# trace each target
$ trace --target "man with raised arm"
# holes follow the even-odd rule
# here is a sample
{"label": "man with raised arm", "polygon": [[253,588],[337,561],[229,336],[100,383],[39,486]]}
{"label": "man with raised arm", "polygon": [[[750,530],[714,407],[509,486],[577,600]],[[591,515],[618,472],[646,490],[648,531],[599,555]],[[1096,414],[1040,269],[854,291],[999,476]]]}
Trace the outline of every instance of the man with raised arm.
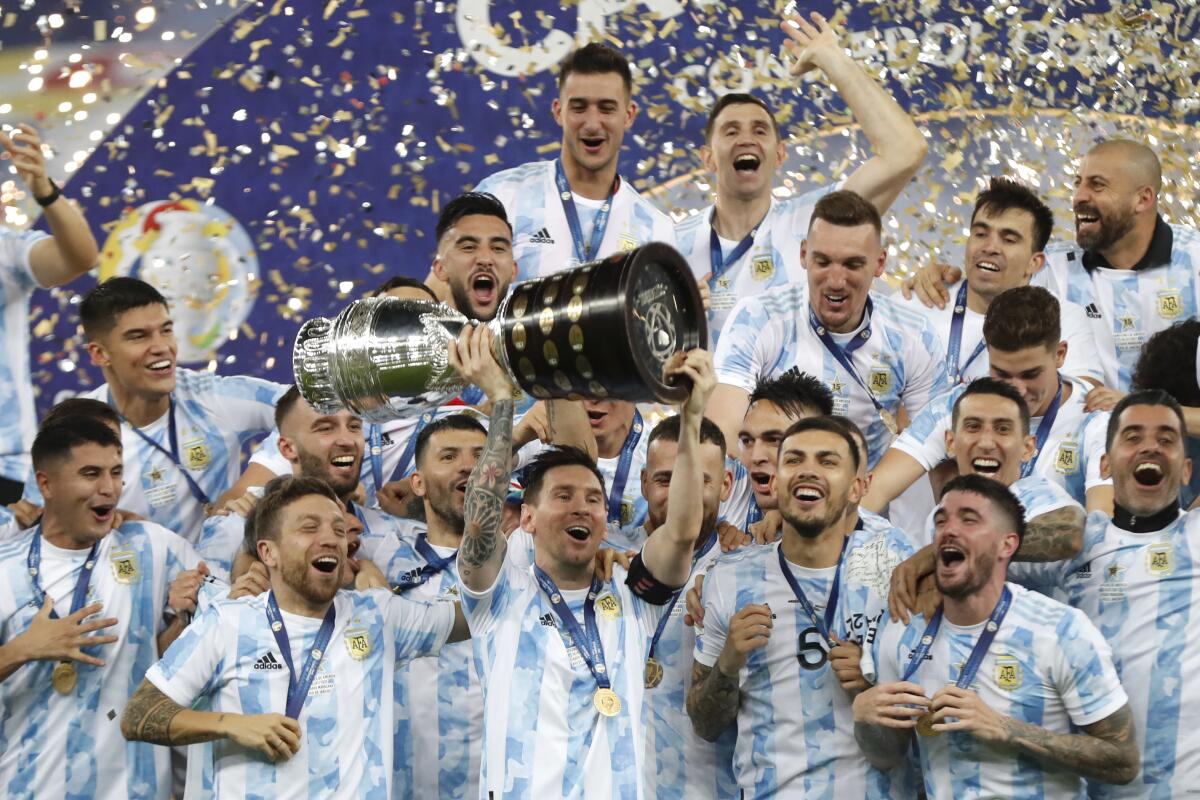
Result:
{"label": "man with raised arm", "polygon": [[643,776],[645,733],[643,728],[644,670],[649,642],[674,592],[687,582],[703,516],[699,432],[704,406],[715,383],[708,354],[700,349],[673,355],[664,369],[664,378],[690,380],[692,389],[680,409],[682,424],[666,522],[651,535],[628,571],[614,566],[612,579],[603,583],[593,575],[593,560],[606,531],[606,489],[593,461],[581,450],[551,447],[527,468],[521,527],[533,535],[535,563],[524,569],[505,559],[506,543],[499,526],[510,475],[514,387],[491,353],[492,337],[487,327],[466,328],[450,351],[452,365],[485,391],[493,403],[487,441],[469,480],[464,505],[464,534],[457,558],[464,605],[482,666],[485,703],[481,797],[644,797]]}
{"label": "man with raised arm", "polygon": [[916,729],[926,794],[933,800],[956,800],[963,797],[1076,798],[1083,795],[1083,780],[1127,784],[1138,772],[1139,758],[1133,715],[1102,635],[1082,612],[1006,581],[1006,570],[1025,533],[1022,506],[1002,484],[978,475],[962,475],[949,482],[936,514],[937,584],[944,602],[928,619],[918,615],[906,624],[894,619],[879,633],[875,661],[880,681],[853,701],[854,735],[866,756],[876,768],[889,769],[906,757]]}
{"label": "man with raised arm", "polygon": [[[735,92],[722,95],[710,111],[700,152],[705,169],[714,174],[716,203],[688,217],[675,228],[678,244],[697,277],[707,280],[711,293],[709,320],[711,341],[715,344],[734,305],[742,298],[804,280],[799,248],[816,200],[839,185],[833,183],[784,200],[775,200],[773,182],[786,157],[786,144],[771,108],[756,95]],[[859,193],[883,215],[920,166],[927,149],[923,136],[900,106],[842,47],[837,29],[815,12],[810,21],[795,15],[782,21],[786,45],[795,58],[791,72],[797,76],[814,69],[820,70],[842,97],[870,143],[872,157],[855,169],[839,186]]]}

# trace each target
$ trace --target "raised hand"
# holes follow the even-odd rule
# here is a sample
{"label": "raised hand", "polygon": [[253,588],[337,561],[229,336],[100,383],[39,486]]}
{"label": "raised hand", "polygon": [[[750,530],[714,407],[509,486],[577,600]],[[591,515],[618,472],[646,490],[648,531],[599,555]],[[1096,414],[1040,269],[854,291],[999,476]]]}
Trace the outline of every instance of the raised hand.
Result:
{"label": "raised hand", "polygon": [[41,660],[56,661],[74,660],[101,668],[105,663],[102,659],[85,654],[82,648],[117,642],[118,637],[113,635],[88,635],[117,624],[117,618],[105,618],[85,621],[87,617],[99,613],[103,607],[99,602],[89,605],[66,617],[56,619],[51,617],[54,601],[47,595],[41,608],[32,620],[28,629],[13,640],[14,644],[20,642],[20,653],[23,661]]}

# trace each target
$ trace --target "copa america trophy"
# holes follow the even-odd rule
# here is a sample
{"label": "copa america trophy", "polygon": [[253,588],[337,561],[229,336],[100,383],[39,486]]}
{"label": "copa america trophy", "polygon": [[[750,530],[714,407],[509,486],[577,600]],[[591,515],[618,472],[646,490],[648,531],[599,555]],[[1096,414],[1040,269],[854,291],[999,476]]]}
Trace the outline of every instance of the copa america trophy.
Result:
{"label": "copa america trophy", "polygon": [[[688,388],[663,382],[663,364],[674,352],[704,346],[708,339],[707,324],[697,284],[685,260],[672,246],[653,243],[545,277],[516,283],[491,323],[497,359],[517,385],[535,398],[614,398],[637,402],[677,402],[685,398]],[[467,386],[449,364],[448,345],[471,320],[448,306],[433,302],[382,297],[355,301],[332,320],[320,317],[304,323],[296,339],[293,357],[294,378],[303,398],[322,414],[346,408],[372,423],[413,416],[449,401]]]}

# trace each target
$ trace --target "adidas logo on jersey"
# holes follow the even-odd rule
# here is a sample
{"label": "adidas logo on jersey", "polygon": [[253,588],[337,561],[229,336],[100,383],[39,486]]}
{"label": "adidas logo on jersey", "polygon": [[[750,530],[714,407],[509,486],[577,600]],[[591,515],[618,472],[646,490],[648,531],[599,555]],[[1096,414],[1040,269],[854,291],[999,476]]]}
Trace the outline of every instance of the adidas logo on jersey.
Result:
{"label": "adidas logo on jersey", "polygon": [[557,627],[556,622],[552,614],[547,614],[541,615],[540,620],[541,625],[551,627]]}
{"label": "adidas logo on jersey", "polygon": [[1091,319],[1102,319],[1102,314],[1096,304],[1090,303],[1085,308],[1087,317]]}
{"label": "adidas logo on jersey", "polygon": [[259,658],[253,665],[253,670],[282,670],[283,667],[271,651]]}
{"label": "adidas logo on jersey", "polygon": [[556,243],[545,226],[530,237],[530,243],[543,244],[552,244]]}

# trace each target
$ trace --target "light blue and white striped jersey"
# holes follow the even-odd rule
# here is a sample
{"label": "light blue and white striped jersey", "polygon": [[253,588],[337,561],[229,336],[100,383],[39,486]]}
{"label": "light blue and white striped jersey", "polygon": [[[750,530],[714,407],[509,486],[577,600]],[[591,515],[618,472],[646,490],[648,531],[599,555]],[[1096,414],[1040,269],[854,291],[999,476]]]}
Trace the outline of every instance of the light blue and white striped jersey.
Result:
{"label": "light blue and white striped jersey", "polygon": [[[436,657],[418,658],[398,667],[395,672],[393,798],[478,798],[483,716],[483,695],[471,642],[465,641],[446,645]],[[428,563],[415,548],[412,539],[389,538],[385,545],[375,550],[374,558],[392,586],[398,585]],[[418,601],[460,600],[457,561],[421,585],[405,592],[403,596]],[[453,555],[453,549],[430,545],[440,559]]]}
{"label": "light blue and white striped jersey", "polygon": [[0,420],[0,477],[15,481],[23,481],[31,468],[29,451],[37,429],[30,368],[30,342],[29,301],[38,284],[29,261],[31,250],[37,242],[48,237],[44,232],[31,230],[22,232],[0,225],[0,340],[3,348],[0,360],[0,406],[8,410]]}
{"label": "light blue and white striped jersey", "polygon": [[[493,174],[479,183],[474,190],[494,194],[505,207],[513,230],[513,256],[517,263],[518,279],[523,280],[547,276],[579,264],[570,230],[555,179],[555,160],[528,163]],[[592,253],[592,261],[615,253],[631,250],[653,241],[675,245],[674,227],[669,217],[636,191],[629,181],[623,178],[613,199],[610,215],[598,253]],[[579,216],[585,244],[590,242],[594,219],[602,203],[575,195],[574,200]]]}
{"label": "light blue and white striped jersey", "polygon": [[[270,431],[274,425],[274,404],[289,387],[249,376],[220,376],[206,372],[176,369],[176,389],[172,394],[175,405],[175,423],[180,462],[212,502],[237,481],[241,473],[241,451],[247,442]],[[121,422],[125,483],[119,506],[147,518],[194,542],[199,538],[204,517],[204,506],[193,494],[181,470],[168,455],[147,443],[126,421]],[[140,430],[169,453],[170,449],[169,413]],[[108,386],[104,384],[82,396],[111,403]]]}
{"label": "light blue and white striped jersey", "polygon": [[[1062,339],[1069,344],[1061,372],[1079,378],[1089,378],[1102,381],[1104,376],[1091,326],[1085,310],[1080,306],[1060,298],[1060,322]],[[945,353],[949,354],[952,322],[955,309],[954,301],[963,284],[961,280],[947,287],[951,300],[942,309],[926,307],[916,295],[906,299],[898,292],[894,297],[898,303],[927,317],[932,323]],[[966,363],[975,349],[984,343],[983,332],[984,315],[964,307],[962,332],[960,343],[960,367]],[[960,376],[960,382],[967,383],[977,378],[989,376],[989,360],[986,346]],[[953,375],[953,366],[948,364],[948,369]]]}
{"label": "light blue and white striped jersey", "polygon": [[[301,749],[289,759],[277,764],[226,739],[213,742],[213,776],[216,796],[271,799],[346,796],[387,799],[391,797],[393,711],[390,692],[396,663],[437,652],[450,636],[454,618],[453,603],[416,603],[383,590],[339,591],[335,597],[336,619],[332,638],[300,713]],[[193,622],[145,677],[166,695],[186,708],[205,700],[213,711],[245,714],[284,713],[290,675],[269,625],[266,611],[268,592],[255,597],[218,601]],[[300,670],[315,642],[321,620],[282,612],[292,651],[291,660]]]}
{"label": "light blue and white striped jersey", "polygon": [[[1033,472],[1060,484],[1080,505],[1086,505],[1086,492],[1098,486],[1111,485],[1111,480],[1100,476],[1100,460],[1106,449],[1105,439],[1109,413],[1105,411],[1086,412],[1084,402],[1090,386],[1082,381],[1063,375],[1064,386],[1071,385],[1071,396],[1062,403],[1043,447],[1036,459]],[[951,429],[953,404],[966,388],[960,385],[933,400],[896,439],[891,446],[913,458],[928,471],[951,456],[945,445],[945,433]],[[1036,434],[1043,417],[1032,417],[1031,433]]]}
{"label": "light blue and white striped jersey", "polygon": [[[873,468],[894,438],[881,420],[868,394],[825,348],[809,322],[808,284],[794,283],[770,293],[742,299],[729,317],[714,357],[718,382],[752,392],[758,381],[776,377],[794,367],[819,378],[834,395],[834,413],[849,417],[862,429],[868,442],[869,464]],[[874,310],[869,319],[873,334],[852,353],[851,360],[863,381],[871,387],[882,406],[895,416],[902,404],[911,419],[949,384],[940,342],[930,323],[921,315],[899,306],[890,298],[872,294]],[[832,334],[841,347],[860,333]]]}
{"label": "light blue and white striped jersey", "polygon": [[[645,522],[648,511],[647,503],[641,492],[640,476],[645,464],[650,433],[653,427],[648,421],[643,428],[633,452],[625,484],[621,495],[620,522],[622,527],[641,525]],[[605,495],[608,499],[613,488],[620,459],[620,455],[610,458],[597,458],[597,467],[604,479]]]}
{"label": "light blue and white striped jersey", "polygon": [[195,549],[210,569],[212,573],[224,581],[228,581],[234,560],[241,549],[245,536],[246,518],[235,512],[224,514],[215,514],[205,518],[202,524],[200,535],[195,543]]}
{"label": "light blue and white striped jersey", "polygon": [[1160,217],[1142,269],[1118,270],[1099,265],[1090,271],[1083,266],[1085,257],[1091,264],[1096,256],[1088,254],[1072,244],[1060,244],[1047,249],[1045,267],[1035,274],[1032,282],[1048,289],[1059,297],[1085,307],[1103,367],[1105,385],[1125,391],[1130,391],[1133,371],[1144,343],[1151,335],[1179,321],[1196,317],[1200,309],[1200,284],[1196,274],[1200,266],[1200,231],[1181,225],[1168,225]]}
{"label": "light blue and white striped jersey", "polygon": [[[1107,719],[1128,701],[1115,670],[1109,645],[1082,612],[1009,582],[1013,601],[970,687],[994,712],[1062,734]],[[1064,770],[1047,767],[1033,758],[1016,758],[1010,750],[976,740],[968,733],[953,732],[931,737],[916,736],[926,791],[931,800],[1079,798],[1083,796],[1083,779]],[[922,687],[927,698],[958,678],[960,667],[966,662],[987,621],[963,628],[944,620],[926,659],[911,680]],[[891,620],[879,634],[876,655],[880,684],[899,681],[924,632],[927,620],[915,614],[908,625]]]}
{"label": "light blue and white striped jersey", "polygon": [[406,546],[411,547],[418,533],[424,530],[424,523],[414,520],[391,515],[381,509],[354,505],[352,510],[363,525],[363,530],[360,535],[360,549],[357,557],[370,560],[386,573],[385,564],[391,553]]}
{"label": "light blue and white striped jersey", "polygon": [[[1076,501],[1057,483],[1035,474],[1018,480],[1007,488],[1022,505],[1026,521],[1062,508],[1073,507],[1083,511],[1082,505]],[[936,507],[928,516],[920,538],[912,541],[915,550],[934,543]]]}
{"label": "light blue and white striped jersey", "polygon": [[[120,731],[120,713],[157,657],[157,634],[163,630],[170,584],[181,571],[194,568],[200,559],[186,540],[150,522],[127,522],[101,540],[85,603],[102,602],[100,616],[117,618],[118,624],[101,632],[119,637],[118,642],[85,650],[107,662],[100,668],[74,661],[78,677],[76,688],[65,696],[51,688],[52,660],[26,663],[0,685],[0,795],[10,800],[70,797],[124,800],[131,798],[168,798],[171,790],[168,749],[140,742],[126,742]],[[0,543],[0,644],[6,644],[27,630],[41,603],[41,593],[36,591],[26,564],[31,542],[40,526]],[[62,617],[69,615],[74,587],[90,550],[63,550],[42,540],[38,586],[54,600],[56,612]]]}
{"label": "light blue and white striped jersey", "polygon": [[1200,668],[1200,640],[1191,616],[1200,608],[1200,512],[1186,512],[1160,531],[1137,533],[1118,528],[1103,512],[1093,512],[1088,518],[1082,551],[1074,558],[1063,562],[1012,564],[1011,570],[1037,584],[1062,586],[1067,601],[1094,622],[1111,647],[1117,671],[1126,684],[1142,757],[1142,772],[1128,786],[1089,785],[1090,796],[1097,798],[1182,798],[1196,791],[1200,766],[1200,683],[1194,678]]}
{"label": "light blue and white striped jersey", "polygon": [[[801,242],[806,238],[813,209],[822,196],[841,187],[838,183],[784,199],[772,197],[770,208],[763,220],[753,232],[753,244],[735,261],[715,275],[712,263],[711,226],[715,205],[710,205],[687,217],[675,227],[677,247],[687,260],[697,280],[709,275],[710,307],[708,317],[711,349],[715,346],[726,321],[739,300],[794,282],[805,282],[806,274],[800,259]],[[722,262],[733,254],[740,242],[720,239]]]}
{"label": "light blue and white striped jersey", "polygon": [[646,522],[619,527],[611,522],[608,526],[606,537],[600,546],[624,552],[631,551],[640,551],[650,533],[646,528]]}
{"label": "light blue and white striped jersey", "polygon": [[[622,706],[616,717],[601,716],[592,703],[598,685],[576,648],[571,646],[548,597],[540,589],[531,566],[521,567],[507,557],[493,586],[481,593],[460,586],[484,689],[483,766],[479,797],[489,800],[504,798],[560,797],[575,800],[640,800],[644,797],[644,662],[654,629],[666,608],[644,602],[625,585],[626,571],[618,565],[596,601],[615,600],[615,611],[595,613],[608,673]],[[560,591],[581,625],[587,589]]]}
{"label": "light blue and white striped jersey", "polygon": [[[738,785],[747,797],[809,798],[832,797],[848,800],[867,797],[869,773],[874,772],[860,753],[853,734],[852,700],[828,665],[828,648],[788,585],[777,559],[781,541],[768,546],[743,548],[719,558],[703,584],[704,626],[697,638],[694,659],[703,666],[714,667],[727,639],[729,621],[748,604],[767,604],[772,610],[774,622],[768,645],[751,652],[738,678],[742,699],[737,718],[737,739],[734,769]],[[898,533],[880,534],[857,529],[850,535],[844,555],[832,635],[860,643],[867,652],[886,613],[891,571],[914,551]],[[808,569],[789,563],[790,570],[817,614],[824,616],[836,568]],[[864,674],[875,670],[864,658]]]}
{"label": "light blue and white striped jersey", "polygon": [[[726,456],[726,469],[733,474],[733,484],[729,498],[723,501],[719,509],[719,520],[725,521],[746,532],[752,508],[757,512],[757,504],[748,470],[739,459]],[[754,513],[756,518],[760,514]]]}

